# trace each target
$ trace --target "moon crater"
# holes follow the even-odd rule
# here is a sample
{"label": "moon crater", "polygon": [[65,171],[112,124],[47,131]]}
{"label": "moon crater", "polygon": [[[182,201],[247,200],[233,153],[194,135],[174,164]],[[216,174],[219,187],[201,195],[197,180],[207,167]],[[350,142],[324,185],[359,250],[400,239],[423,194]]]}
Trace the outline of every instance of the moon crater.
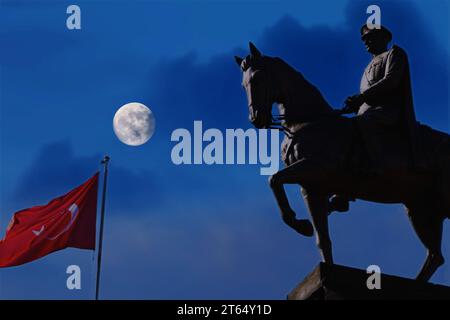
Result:
{"label": "moon crater", "polygon": [[125,144],[132,146],[138,146],[147,142],[153,134],[155,129],[155,119],[150,109],[141,103],[133,102],[125,105],[118,109],[114,116],[113,123],[114,131],[119,140]]}

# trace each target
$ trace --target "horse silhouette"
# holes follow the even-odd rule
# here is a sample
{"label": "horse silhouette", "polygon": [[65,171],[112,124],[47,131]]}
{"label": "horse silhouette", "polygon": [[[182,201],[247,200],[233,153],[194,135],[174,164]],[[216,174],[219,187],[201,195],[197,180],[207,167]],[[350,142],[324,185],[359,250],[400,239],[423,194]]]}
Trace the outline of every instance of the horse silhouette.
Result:
{"label": "horse silhouette", "polygon": [[[282,146],[281,154],[286,167],[270,177],[269,182],[280,210],[283,221],[302,235],[312,236],[315,230],[318,248],[325,263],[333,264],[332,245],[328,229],[329,199],[332,194],[339,194],[350,198],[382,203],[403,203],[416,233],[427,250],[427,257],[416,279],[427,282],[434,273],[444,262],[441,247],[444,218],[450,218],[450,135],[417,123],[418,140],[421,141],[423,156],[428,159],[426,169],[420,172],[413,171],[408,164],[410,156],[408,152],[407,141],[401,130],[386,128],[380,137],[384,143],[384,169],[382,175],[368,175],[364,173],[370,164],[353,120],[332,109],[320,92],[299,73],[280,58],[265,56],[250,42],[250,54],[245,59],[234,57],[243,73],[243,86],[247,94],[250,122],[257,128],[279,128],[286,133]],[[298,219],[290,205],[284,189],[284,184],[298,184],[311,217],[312,223],[305,219]],[[272,115],[272,107],[274,103],[278,104],[279,116]]]}

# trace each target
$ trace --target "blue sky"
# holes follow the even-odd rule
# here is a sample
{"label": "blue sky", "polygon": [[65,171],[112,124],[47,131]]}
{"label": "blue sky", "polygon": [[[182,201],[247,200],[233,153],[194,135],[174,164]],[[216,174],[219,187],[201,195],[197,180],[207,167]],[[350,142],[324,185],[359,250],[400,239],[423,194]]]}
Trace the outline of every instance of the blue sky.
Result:
{"label": "blue sky", "polygon": [[[378,4],[382,11],[382,22],[394,32],[394,42],[406,49],[409,55],[418,120],[449,133],[449,5],[447,1],[331,1],[76,1],[82,12],[82,31],[68,31],[65,26],[67,1],[2,1],[0,8],[1,59],[0,86],[0,226],[2,235],[12,214],[20,209],[43,203],[81,183],[99,168],[99,161],[106,152],[112,157],[104,243],[102,297],[116,299],[251,298],[280,299],[318,263],[319,256],[313,239],[299,237],[282,222],[265,177],[259,175],[259,166],[174,166],[170,158],[170,133],[177,128],[192,129],[194,120],[202,120],[205,128],[248,128],[245,96],[240,86],[241,75],[233,59],[234,54],[246,55],[248,40],[253,41],[265,54],[281,57],[300,71],[319,88],[331,105],[340,107],[344,99],[358,90],[360,76],[369,58],[359,40],[359,28],[366,18],[365,9],[370,4]],[[383,272],[414,278],[426,253],[415,235],[401,206],[360,202],[353,204],[350,214],[331,216],[330,225],[336,263],[362,268],[377,263]],[[0,270],[0,299],[88,299],[93,297],[94,264],[92,252],[68,248],[23,266]],[[151,107],[156,119],[156,131],[151,140],[141,147],[129,147],[117,140],[112,129],[112,119],[119,106],[136,100]],[[82,291],[66,290],[66,266],[77,263],[82,268]],[[297,187],[288,187],[289,196],[299,216],[307,215]],[[450,268],[448,263],[436,273],[432,281],[450,285]],[[447,221],[444,227],[443,254],[450,260],[449,225]]]}

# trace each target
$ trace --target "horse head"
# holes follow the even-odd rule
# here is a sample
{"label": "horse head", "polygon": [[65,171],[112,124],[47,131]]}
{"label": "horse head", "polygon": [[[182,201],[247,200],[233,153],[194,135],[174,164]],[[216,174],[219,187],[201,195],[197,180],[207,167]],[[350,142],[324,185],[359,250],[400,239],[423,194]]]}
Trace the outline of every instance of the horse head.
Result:
{"label": "horse head", "polygon": [[240,68],[243,73],[242,85],[246,92],[248,102],[249,114],[249,121],[257,128],[267,128],[271,126],[272,122],[272,106],[275,101],[275,84],[270,73],[268,60],[271,58],[262,55],[260,51],[250,42],[249,44],[250,54],[245,59],[235,56],[235,59]]}
{"label": "horse head", "polygon": [[[249,121],[257,128],[273,128],[281,124],[283,128],[287,128],[285,125],[289,126],[306,121],[313,121],[325,115],[333,114],[332,109],[323,97],[319,90],[304,78],[302,74],[290,66],[280,58],[262,55],[260,51],[250,42],[249,45],[250,53],[245,59],[235,56],[235,60],[243,73],[242,85],[246,92],[248,102],[249,114]],[[277,118],[272,116],[272,104],[278,103],[279,112],[281,116]],[[277,120],[283,120],[279,124]]]}

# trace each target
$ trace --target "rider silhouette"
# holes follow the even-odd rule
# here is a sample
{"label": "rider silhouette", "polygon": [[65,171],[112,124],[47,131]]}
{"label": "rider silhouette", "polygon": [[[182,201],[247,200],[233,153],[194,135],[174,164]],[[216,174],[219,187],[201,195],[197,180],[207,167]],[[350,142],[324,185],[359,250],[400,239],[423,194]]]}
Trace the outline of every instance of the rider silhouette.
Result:
{"label": "rider silhouette", "polygon": [[[409,140],[412,169],[422,169],[423,165],[417,151],[417,144],[415,131],[416,121],[413,104],[408,58],[406,52],[395,44],[388,50],[388,45],[392,39],[392,34],[386,27],[373,28],[363,25],[360,31],[362,40],[368,52],[372,55],[372,59],[364,71],[360,85],[360,93],[349,97],[345,101],[345,106],[342,110],[343,113],[357,113],[355,120],[369,156],[371,164],[368,174],[381,175],[383,167],[383,151],[381,142],[378,138],[380,131],[387,126],[400,126],[406,128]],[[330,202],[330,211],[345,211],[348,207],[348,200],[334,195]]]}

